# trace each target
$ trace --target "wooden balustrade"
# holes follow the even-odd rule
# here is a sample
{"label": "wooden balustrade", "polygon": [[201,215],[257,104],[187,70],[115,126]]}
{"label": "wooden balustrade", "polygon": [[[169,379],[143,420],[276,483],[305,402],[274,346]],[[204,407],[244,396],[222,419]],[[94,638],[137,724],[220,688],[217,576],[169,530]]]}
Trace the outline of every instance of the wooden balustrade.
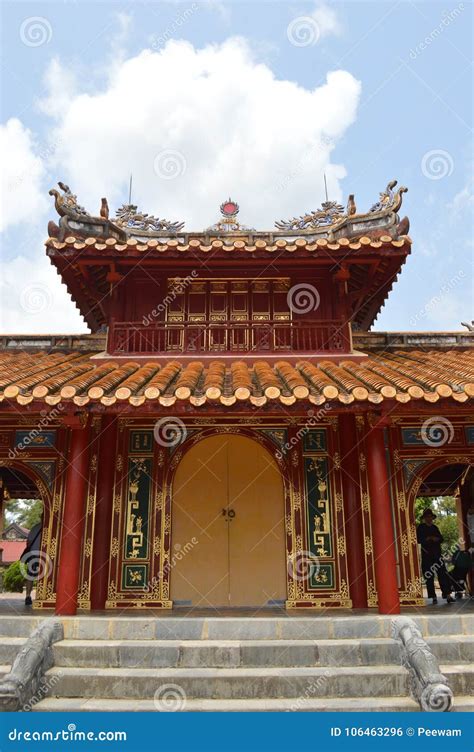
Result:
{"label": "wooden balustrade", "polygon": [[176,354],[225,353],[266,354],[274,352],[278,353],[305,352],[348,352],[350,348],[349,327],[345,322],[333,320],[319,321],[283,321],[279,320],[257,321],[193,321],[155,322],[146,325],[142,322],[116,322],[110,325],[108,341],[108,352],[112,354],[138,355],[156,353]]}

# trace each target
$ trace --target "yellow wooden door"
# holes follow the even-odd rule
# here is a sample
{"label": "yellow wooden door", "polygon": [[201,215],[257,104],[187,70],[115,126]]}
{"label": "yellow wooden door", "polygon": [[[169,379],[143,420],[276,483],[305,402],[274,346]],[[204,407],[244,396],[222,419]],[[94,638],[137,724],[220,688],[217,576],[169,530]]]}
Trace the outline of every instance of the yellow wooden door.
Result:
{"label": "yellow wooden door", "polygon": [[244,607],[266,606],[285,601],[286,597],[284,510],[284,501],[281,475],[274,461],[265,449],[256,442],[244,437],[230,436],[227,447],[229,460],[229,491],[228,495],[229,517],[229,605]]}
{"label": "yellow wooden door", "polygon": [[188,451],[178,467],[173,486],[172,527],[172,542],[171,597],[175,605],[189,605],[203,607],[262,607],[286,600],[284,509],[283,486],[278,468],[268,453],[255,441],[236,435],[219,435],[204,440]]}
{"label": "yellow wooden door", "polygon": [[227,495],[227,449],[219,435],[200,442],[186,453],[176,471],[172,492],[172,531],[170,587],[171,599],[177,604],[203,607],[218,606],[228,606],[229,596],[228,545],[227,526],[222,511],[226,507]]}

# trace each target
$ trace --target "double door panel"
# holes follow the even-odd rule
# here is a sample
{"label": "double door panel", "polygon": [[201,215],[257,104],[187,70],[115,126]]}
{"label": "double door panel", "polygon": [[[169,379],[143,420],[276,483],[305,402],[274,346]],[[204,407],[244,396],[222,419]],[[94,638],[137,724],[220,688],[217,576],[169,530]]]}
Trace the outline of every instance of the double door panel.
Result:
{"label": "double door panel", "polygon": [[283,485],[280,474],[270,455],[252,440],[234,435],[221,435],[203,440],[187,453],[178,467],[173,486],[171,596],[176,605],[207,607],[256,607],[284,601],[286,596]]}

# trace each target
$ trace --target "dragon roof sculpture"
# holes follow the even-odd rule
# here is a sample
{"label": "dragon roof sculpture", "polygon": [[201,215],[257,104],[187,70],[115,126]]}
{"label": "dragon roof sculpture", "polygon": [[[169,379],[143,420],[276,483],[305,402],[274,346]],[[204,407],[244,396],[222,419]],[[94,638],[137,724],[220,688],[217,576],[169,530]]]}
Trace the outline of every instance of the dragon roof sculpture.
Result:
{"label": "dragon roof sculpture", "polygon": [[54,196],[56,210],[60,216],[59,227],[52,221],[48,226],[49,235],[63,240],[67,233],[92,237],[113,237],[124,240],[135,235],[142,235],[150,236],[161,233],[176,234],[184,228],[184,222],[172,222],[149,215],[138,211],[138,206],[131,204],[124,204],[117,210],[115,219],[109,219],[109,209],[107,199],[102,197],[99,215],[92,215],[78,203],[77,197],[65,183],[59,181],[58,185],[62,193],[53,188],[49,191],[49,195]]}
{"label": "dragon roof sculpture", "polygon": [[115,224],[119,225],[120,227],[141,230],[147,232],[155,232],[167,231],[175,233],[181,231],[184,226],[184,222],[171,222],[165,219],[160,219],[148,214],[139,212],[137,206],[132,204],[124,204],[116,210]]}
{"label": "dragon roof sculpture", "polygon": [[390,215],[395,215],[402,203],[402,194],[408,190],[402,186],[394,193],[394,188],[397,184],[397,180],[392,180],[380,195],[379,201],[372,206],[367,214],[358,214],[353,193],[348,198],[346,210],[337,201],[326,201],[322,203],[321,208],[288,220],[280,220],[275,222],[275,226],[281,231],[314,230],[321,228],[340,228],[350,220],[360,222]]}

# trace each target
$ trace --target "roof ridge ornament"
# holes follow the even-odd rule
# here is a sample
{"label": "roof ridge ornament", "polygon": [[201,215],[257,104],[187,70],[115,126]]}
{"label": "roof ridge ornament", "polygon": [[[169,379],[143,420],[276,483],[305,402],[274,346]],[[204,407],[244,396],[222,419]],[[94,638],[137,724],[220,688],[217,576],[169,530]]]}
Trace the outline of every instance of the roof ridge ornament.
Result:
{"label": "roof ridge ornament", "polygon": [[385,191],[379,193],[379,201],[372,205],[368,213],[380,212],[378,211],[389,210],[395,212],[401,207],[402,201],[402,194],[408,191],[407,187],[401,186],[395,193],[393,190],[399,181],[393,180],[387,184]]}
{"label": "roof ridge ornament", "polygon": [[319,227],[332,225],[345,218],[344,209],[337,201],[324,201],[319,209],[310,212],[299,217],[294,217],[290,220],[284,220],[276,221],[275,225],[278,229],[285,230],[297,230],[312,229]]}
{"label": "roof ridge ornament", "polygon": [[394,188],[397,184],[397,180],[391,180],[385,190],[379,194],[379,201],[373,205],[367,213],[358,215],[354,194],[349,194],[346,209],[336,201],[323,201],[320,208],[289,220],[281,220],[274,222],[277,229],[286,231],[297,230],[311,230],[338,226],[342,226],[347,220],[357,217],[358,221],[365,219],[371,219],[371,215],[377,213],[389,214],[396,213],[402,204],[402,196],[408,189],[402,186],[394,193]]}
{"label": "roof ridge ornament", "polygon": [[[64,182],[58,181],[58,185],[63,193],[53,188],[49,191],[49,195],[54,196],[56,210],[61,218],[59,224],[61,229],[59,234],[63,235],[70,227],[68,220],[90,226],[87,231],[91,234],[94,227],[101,236],[108,232],[124,238],[136,231],[141,231],[151,234],[162,231],[176,233],[182,230],[185,222],[171,222],[165,219],[161,219],[138,211],[137,206],[130,203],[122,205],[116,212],[115,220],[109,220],[109,209],[107,199],[102,197],[99,212],[100,216],[92,215],[78,204],[77,197]],[[51,235],[58,235],[58,230],[54,223],[50,223],[49,231]],[[74,228],[76,232],[78,228]]]}
{"label": "roof ridge ornament", "polygon": [[225,201],[220,204],[220,212],[223,218],[207,229],[206,232],[218,232],[218,233],[242,231],[254,231],[254,229],[241,225],[237,219],[237,215],[240,210],[238,203],[234,201],[230,197]]}
{"label": "roof ridge ornament", "polygon": [[138,206],[130,203],[124,204],[116,210],[114,223],[120,227],[125,229],[160,232],[161,231],[178,232],[182,230],[184,226],[184,222],[171,222],[165,219],[156,217],[138,211]]}
{"label": "roof ridge ornament", "polygon": [[88,217],[92,216],[77,202],[77,195],[72,193],[68,185],[58,180],[58,185],[63,192],[61,195],[55,188],[49,190],[49,195],[54,196],[55,200],[55,206],[56,210],[61,217],[68,216]]}

